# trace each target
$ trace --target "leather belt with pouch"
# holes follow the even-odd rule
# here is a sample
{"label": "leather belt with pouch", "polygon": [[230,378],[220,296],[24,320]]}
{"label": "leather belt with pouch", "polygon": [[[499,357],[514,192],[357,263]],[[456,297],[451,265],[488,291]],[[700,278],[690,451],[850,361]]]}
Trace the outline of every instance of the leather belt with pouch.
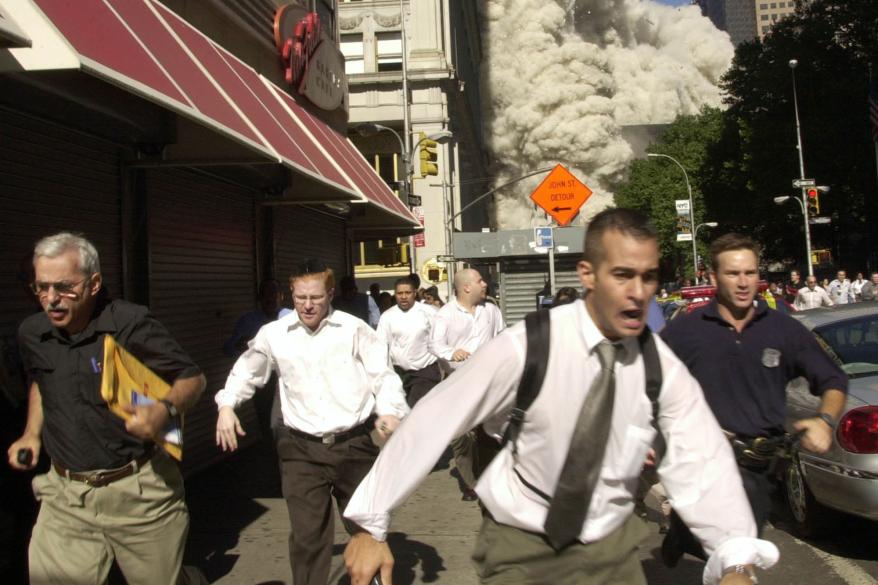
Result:
{"label": "leather belt with pouch", "polygon": [[789,456],[790,441],[787,435],[748,437],[740,437],[727,431],[723,431],[729,440],[732,447],[737,463],[743,467],[759,471],[765,471],[773,469],[778,459]]}

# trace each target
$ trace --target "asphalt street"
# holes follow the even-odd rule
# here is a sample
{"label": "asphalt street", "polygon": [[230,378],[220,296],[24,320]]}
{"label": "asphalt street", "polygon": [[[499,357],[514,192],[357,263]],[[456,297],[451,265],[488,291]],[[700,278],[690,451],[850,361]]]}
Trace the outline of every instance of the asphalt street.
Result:
{"label": "asphalt street", "polygon": [[[192,520],[187,550],[187,564],[199,567],[212,583],[226,585],[285,585],[291,583],[287,549],[289,526],[285,503],[280,493],[277,465],[270,447],[263,443],[239,453],[227,461],[187,480],[187,494]],[[389,541],[397,559],[393,581],[395,585],[434,583],[454,585],[474,585],[478,583],[469,556],[481,521],[477,504],[462,502],[455,478],[450,475],[447,462],[443,460],[395,516]],[[760,585],[820,584],[825,585],[878,585],[878,524],[841,517],[834,532],[819,540],[801,540],[792,536],[780,496],[776,506],[778,513],[764,536],[779,546],[783,560],[776,568],[760,574]],[[674,570],[664,568],[659,557],[661,537],[658,533],[656,503],[648,498],[650,535],[639,551],[649,585],[700,585],[703,563],[686,556]],[[347,584],[342,565],[342,550],[348,536],[337,519],[331,584]]]}

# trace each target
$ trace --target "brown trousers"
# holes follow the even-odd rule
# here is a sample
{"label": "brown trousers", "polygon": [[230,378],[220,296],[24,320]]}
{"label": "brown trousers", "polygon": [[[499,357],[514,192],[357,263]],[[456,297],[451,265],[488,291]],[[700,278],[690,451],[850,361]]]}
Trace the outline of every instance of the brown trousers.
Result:
{"label": "brown trousers", "polygon": [[649,532],[644,521],[631,514],[622,526],[598,542],[585,544],[577,543],[557,552],[550,546],[543,535],[529,532],[498,523],[485,513],[483,522],[472,557],[482,584],[490,585],[647,585],[636,550]]}
{"label": "brown trousers", "polygon": [[291,528],[289,543],[289,557],[294,585],[326,585],[329,577],[334,535],[334,515],[332,499],[335,498],[338,509],[342,514],[356,488],[372,466],[379,452],[369,435],[361,435],[330,445],[312,441],[291,434],[286,427],[278,430],[277,446],[283,494],[287,504]]}

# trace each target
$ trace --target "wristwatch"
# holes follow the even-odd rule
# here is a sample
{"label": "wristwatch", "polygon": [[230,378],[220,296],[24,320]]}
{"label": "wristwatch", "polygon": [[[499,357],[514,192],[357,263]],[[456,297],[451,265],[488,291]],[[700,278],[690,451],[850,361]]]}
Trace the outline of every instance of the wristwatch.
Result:
{"label": "wristwatch", "polygon": [[160,403],[164,405],[168,412],[171,418],[175,418],[179,416],[179,411],[175,405],[171,401],[167,399],[161,399]]}
{"label": "wristwatch", "polygon": [[754,585],[758,585],[758,580],[756,576],[754,568],[750,565],[737,564],[724,569],[722,575],[725,576],[729,574],[744,574],[748,576],[753,584]]}
{"label": "wristwatch", "polygon": [[836,426],[836,423],[832,417],[828,414],[824,412],[819,412],[816,416],[821,419],[829,425],[831,429],[835,430]]}

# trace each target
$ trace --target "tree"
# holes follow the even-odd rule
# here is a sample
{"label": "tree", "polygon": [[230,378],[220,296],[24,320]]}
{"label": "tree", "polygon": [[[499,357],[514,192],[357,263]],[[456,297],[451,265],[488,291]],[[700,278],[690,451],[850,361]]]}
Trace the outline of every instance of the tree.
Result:
{"label": "tree", "polygon": [[749,221],[740,221],[763,243],[770,258],[796,258],[798,266],[805,262],[801,211],[795,204],[787,204],[779,217],[772,200],[776,195],[797,195],[790,182],[799,175],[790,59],[797,59],[796,79],[806,175],[832,187],[831,193],[821,198],[821,215],[832,217],[831,226],[816,226],[812,231],[812,247],[832,247],[837,263],[863,267],[867,260],[864,242],[876,216],[876,170],[867,109],[869,68],[878,56],[878,3],[843,0],[815,0],[808,5],[800,4],[795,14],[777,22],[765,39],[739,45],[733,65],[722,81],[729,107],[725,115],[728,132],[737,127],[737,137],[726,135],[725,140],[738,141],[741,155],[735,160],[713,160],[709,173],[714,187],[706,201],[707,209],[723,216],[734,211],[718,187],[730,184],[729,166],[748,180],[739,194],[746,198]]}
{"label": "tree", "polygon": [[[614,199],[618,206],[636,208],[648,214],[652,219],[660,235],[660,248],[663,260],[663,276],[670,277],[693,276],[691,242],[676,242],[676,215],[675,200],[688,198],[685,179],[680,169],[668,159],[647,158],[634,161],[631,167],[628,181],[617,188]],[[705,213],[701,175],[710,153],[720,141],[724,123],[723,113],[719,109],[707,107],[698,115],[680,117],[662,133],[659,141],[650,147],[650,152],[668,155],[677,160],[686,170],[691,184],[696,224],[714,220]],[[703,245],[699,245],[699,255],[704,253]]]}
{"label": "tree", "polygon": [[[790,184],[800,176],[792,87],[791,58],[799,61],[795,71],[806,176],[833,189],[821,198],[821,215],[831,217],[832,224],[812,226],[812,248],[831,248],[836,264],[849,270],[878,267],[878,248],[863,244],[878,241],[878,186],[876,182],[875,148],[871,138],[867,102],[870,65],[878,76],[878,1],[815,0],[775,24],[765,38],[738,45],[732,66],[722,80],[728,110],[703,110],[700,115],[679,118],[650,149],[677,158],[689,172],[698,223],[706,219],[720,223],[714,234],[737,231],[750,235],[762,244],[766,262],[782,260],[804,269],[805,251],[801,208],[793,202],[779,207],[772,200],[779,195],[801,195]],[[616,204],[640,208],[651,214],[661,233],[663,255],[677,253],[677,266],[691,272],[691,254],[674,241],[674,199],[685,197],[685,186],[677,166],[648,159],[634,162],[627,182],[616,189]]]}

